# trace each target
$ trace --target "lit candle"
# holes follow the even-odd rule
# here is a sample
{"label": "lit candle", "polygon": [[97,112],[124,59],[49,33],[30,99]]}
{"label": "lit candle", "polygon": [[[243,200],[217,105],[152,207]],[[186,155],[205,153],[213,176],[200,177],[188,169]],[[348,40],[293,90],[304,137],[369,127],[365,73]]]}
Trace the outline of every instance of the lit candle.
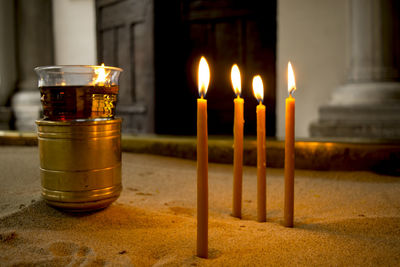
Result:
{"label": "lit candle", "polygon": [[[100,112],[104,112],[106,114],[112,114],[114,105],[112,102],[105,101],[104,99],[98,99],[94,97],[90,100],[92,101],[91,106],[91,116],[92,118],[96,118]],[[93,80],[93,86],[96,87],[111,87],[111,84],[110,77],[108,77],[111,73],[111,71],[107,71],[106,72],[104,63],[102,63],[100,67],[96,67],[94,70],[95,74]],[[81,102],[86,100],[86,98],[82,97],[76,97],[77,101]],[[102,88],[103,92],[106,89]],[[83,102],[81,105],[85,106]]]}
{"label": "lit candle", "polygon": [[210,79],[210,71],[206,59],[202,57],[199,64],[198,79],[198,86],[200,98],[197,101],[197,257],[208,258],[208,142],[207,119],[207,102],[204,98],[207,91]]}
{"label": "lit candle", "polygon": [[258,75],[253,78],[253,91],[255,96],[259,103],[257,107],[257,220],[260,222],[266,222],[266,162],[265,139],[265,107],[262,103],[264,91],[261,77]]}
{"label": "lit candle", "polygon": [[112,72],[110,71],[106,72],[104,63],[102,63],[100,67],[96,67],[94,71],[96,75],[94,77],[93,85],[98,86],[104,86],[104,85],[107,80],[108,75]]}
{"label": "lit candle", "polygon": [[288,64],[288,90],[289,96],[286,100],[286,121],[285,126],[286,130],[285,145],[285,169],[284,173],[285,177],[285,189],[284,212],[284,226],[289,227],[293,227],[294,207],[294,163],[295,157],[294,134],[295,110],[295,100],[292,95],[295,90],[296,90],[294,73],[290,61]]}
{"label": "lit candle", "polygon": [[243,126],[244,122],[243,115],[243,110],[244,100],[240,98],[241,90],[241,81],[240,72],[238,67],[236,64],[232,66],[231,74],[231,78],[233,89],[237,97],[234,101],[234,155],[233,194],[233,209],[232,214],[234,217],[241,218],[242,198],[242,192],[243,154]]}

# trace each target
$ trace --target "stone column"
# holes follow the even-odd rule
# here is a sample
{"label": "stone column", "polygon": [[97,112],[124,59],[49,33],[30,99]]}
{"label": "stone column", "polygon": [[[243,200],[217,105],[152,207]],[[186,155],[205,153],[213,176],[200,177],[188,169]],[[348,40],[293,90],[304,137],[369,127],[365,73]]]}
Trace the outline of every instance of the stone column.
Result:
{"label": "stone column", "polygon": [[12,115],[10,104],[10,98],[16,86],[16,67],[15,44],[15,37],[14,32],[15,28],[14,21],[14,0],[2,0],[0,3],[0,130],[5,130],[9,129]]}
{"label": "stone column", "polygon": [[53,64],[53,45],[52,22],[52,11],[51,0],[18,0],[16,3],[16,17],[17,57],[18,80],[17,85],[18,92],[13,96],[12,105],[16,120],[15,125],[18,130],[25,131],[36,131],[35,120],[39,118],[41,109],[40,94],[37,85],[37,77],[33,69],[38,66]]}
{"label": "stone column", "polygon": [[350,65],[348,78],[344,85],[336,89],[332,96],[331,102],[326,106],[322,106],[319,111],[319,121],[311,125],[310,132],[312,137],[338,137],[386,139],[400,139],[400,3],[395,0],[350,0]]}

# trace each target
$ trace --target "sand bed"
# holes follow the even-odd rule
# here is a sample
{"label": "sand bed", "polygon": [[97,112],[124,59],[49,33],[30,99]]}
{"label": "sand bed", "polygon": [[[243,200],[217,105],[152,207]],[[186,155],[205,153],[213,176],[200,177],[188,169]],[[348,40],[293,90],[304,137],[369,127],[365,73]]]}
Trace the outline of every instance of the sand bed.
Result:
{"label": "sand bed", "polygon": [[19,264],[23,265],[118,266],[164,266],[173,265],[187,266],[208,265],[212,266],[319,265],[376,265],[395,266],[400,264],[400,178],[378,175],[366,172],[331,172],[297,171],[295,193],[295,229],[281,227],[283,200],[283,171],[279,169],[267,169],[267,223],[256,223],[256,168],[244,168],[243,220],[231,217],[232,165],[211,164],[209,169],[210,207],[210,220],[209,237],[210,259],[195,258],[196,228],[196,162],[163,157],[127,153],[123,154],[123,193],[116,203],[101,211],[87,214],[68,214],[49,207],[40,199],[40,187],[38,153],[35,147],[0,147],[0,266]]}

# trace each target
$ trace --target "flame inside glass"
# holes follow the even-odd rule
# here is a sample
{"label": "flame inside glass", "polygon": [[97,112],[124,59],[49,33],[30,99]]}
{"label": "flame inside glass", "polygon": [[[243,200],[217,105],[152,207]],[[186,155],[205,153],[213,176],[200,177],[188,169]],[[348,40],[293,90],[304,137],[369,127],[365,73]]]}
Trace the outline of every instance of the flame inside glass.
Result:
{"label": "flame inside glass", "polygon": [[41,100],[43,107],[43,111],[44,119],[58,121],[67,120],[90,119],[101,119],[114,118],[119,88],[119,76],[122,69],[111,67],[106,67],[102,66],[58,66],[38,67],[35,70],[39,77],[39,89],[41,93]]}

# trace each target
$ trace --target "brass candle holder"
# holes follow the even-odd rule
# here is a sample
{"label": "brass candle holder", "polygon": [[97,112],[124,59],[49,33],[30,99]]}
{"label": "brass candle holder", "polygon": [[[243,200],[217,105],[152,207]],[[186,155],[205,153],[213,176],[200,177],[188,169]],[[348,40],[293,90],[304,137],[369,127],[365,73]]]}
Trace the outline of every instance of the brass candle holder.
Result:
{"label": "brass candle holder", "polygon": [[44,118],[36,122],[38,126],[38,132],[42,194],[43,199],[50,205],[70,211],[86,211],[100,209],[106,207],[118,198],[122,189],[121,180],[121,119],[114,118],[119,86],[118,81],[122,69],[112,67],[96,66],[49,66],[34,68],[38,75]]}

